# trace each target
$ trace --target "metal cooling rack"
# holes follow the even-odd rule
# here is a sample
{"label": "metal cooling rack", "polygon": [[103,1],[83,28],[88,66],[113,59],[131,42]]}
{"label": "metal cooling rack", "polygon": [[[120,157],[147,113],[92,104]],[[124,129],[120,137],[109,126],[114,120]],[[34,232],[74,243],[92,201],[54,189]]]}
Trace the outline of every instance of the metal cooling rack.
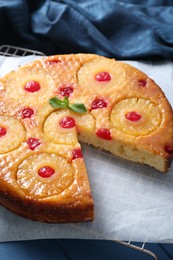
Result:
{"label": "metal cooling rack", "polygon": [[[0,55],[9,57],[13,56],[12,57],[26,56],[30,55],[45,56],[45,54],[41,52],[24,48],[17,47],[9,45],[1,45],[0,48]],[[134,245],[133,242],[129,241],[128,242],[122,241],[114,240],[114,242],[130,248],[144,253],[145,254],[152,256],[154,260],[156,260],[158,259],[156,255],[152,252],[151,251],[146,249],[147,245],[145,242],[140,244],[142,245],[140,246]]]}
{"label": "metal cooling rack", "polygon": [[156,255],[145,247],[147,247],[147,244],[145,242],[141,243],[141,246],[134,245],[133,242],[129,241],[128,242],[115,240],[113,241],[119,244],[123,245],[127,247],[131,247],[130,248],[141,252],[147,255],[148,255],[152,256],[154,260],[157,260],[158,259]]}
{"label": "metal cooling rack", "polygon": [[45,56],[45,54],[41,52],[37,51],[24,48],[17,47],[9,45],[1,45],[0,48],[0,55],[5,56],[11,56],[15,57],[22,56],[34,55],[41,56]]}

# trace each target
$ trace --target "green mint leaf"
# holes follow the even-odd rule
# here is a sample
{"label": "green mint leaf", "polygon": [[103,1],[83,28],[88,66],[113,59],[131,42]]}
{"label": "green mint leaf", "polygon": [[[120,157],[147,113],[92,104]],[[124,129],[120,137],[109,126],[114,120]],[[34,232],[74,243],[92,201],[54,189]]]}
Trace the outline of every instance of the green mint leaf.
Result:
{"label": "green mint leaf", "polygon": [[80,103],[75,103],[77,104],[70,104],[69,103],[68,108],[77,113],[83,113],[87,112],[87,110],[84,104]]}
{"label": "green mint leaf", "polygon": [[49,104],[54,108],[64,108],[68,107],[68,98],[65,97],[64,100],[62,100],[56,97],[54,97],[49,100]]}
{"label": "green mint leaf", "polygon": [[68,98],[69,97],[65,96],[63,101],[67,104],[68,107],[69,102]]}
{"label": "green mint leaf", "polygon": [[69,104],[69,101],[67,96],[62,100],[57,97],[54,97],[49,100],[49,104],[54,108],[68,108],[73,111],[77,113],[83,113],[87,112],[87,110],[84,104],[80,103],[73,104]]}

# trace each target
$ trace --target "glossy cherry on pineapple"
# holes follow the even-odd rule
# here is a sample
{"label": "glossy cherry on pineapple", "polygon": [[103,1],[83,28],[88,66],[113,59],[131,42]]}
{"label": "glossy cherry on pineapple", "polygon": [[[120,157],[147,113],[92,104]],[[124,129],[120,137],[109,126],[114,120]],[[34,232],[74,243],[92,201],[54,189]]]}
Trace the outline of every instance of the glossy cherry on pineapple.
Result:
{"label": "glossy cherry on pineapple", "polygon": [[40,177],[47,178],[52,176],[55,172],[55,171],[52,167],[48,166],[43,166],[45,167],[41,167],[38,171],[38,174]]}
{"label": "glossy cherry on pineapple", "polygon": [[78,158],[83,158],[83,157],[82,153],[81,148],[77,148],[73,150],[72,153],[72,160],[74,160]]}
{"label": "glossy cherry on pineapple", "polygon": [[27,141],[26,141],[30,150],[36,150],[34,149],[42,143],[37,139],[35,138],[28,138]]}
{"label": "glossy cherry on pineapple", "polygon": [[73,92],[73,87],[74,86],[70,85],[66,84],[68,85],[64,85],[59,88],[59,92],[62,96],[66,97],[64,96],[69,97]]}
{"label": "glossy cherry on pineapple", "polygon": [[107,72],[99,72],[98,75],[97,73],[95,77],[96,81],[103,82],[107,82],[111,80],[111,75]]}
{"label": "glossy cherry on pineapple", "polygon": [[53,65],[61,62],[61,60],[59,59],[55,59],[57,58],[50,60],[48,62],[49,65]]}
{"label": "glossy cherry on pineapple", "polygon": [[112,138],[110,130],[106,128],[101,128],[96,130],[96,135],[100,138],[106,140],[112,140]]}
{"label": "glossy cherry on pineapple", "polygon": [[75,126],[76,124],[74,118],[67,116],[68,117],[64,117],[59,121],[59,125],[64,128],[71,128]]}
{"label": "glossy cherry on pineapple", "polygon": [[138,83],[139,83],[139,87],[146,87],[147,83],[147,81],[145,80],[139,80]]}
{"label": "glossy cherry on pineapple", "polygon": [[39,91],[41,87],[39,83],[40,82],[34,81],[28,81],[30,82],[26,83],[24,87],[25,91],[30,92],[35,92]]}
{"label": "glossy cherry on pineapple", "polygon": [[166,145],[165,148],[165,152],[169,153],[167,154],[172,154],[173,152],[173,147],[169,145]]}
{"label": "glossy cherry on pineapple", "polygon": [[5,127],[0,126],[0,137],[2,137],[6,135],[7,131]]}
{"label": "glossy cherry on pineapple", "polygon": [[23,119],[28,118],[32,118],[30,117],[34,114],[34,110],[31,108],[27,107],[25,108],[21,111],[22,117]]}
{"label": "glossy cherry on pineapple", "polygon": [[141,119],[141,115],[138,113],[133,111],[131,112],[127,112],[129,113],[125,114],[126,119],[130,121],[136,122],[140,120]]}
{"label": "glossy cherry on pineapple", "polygon": [[98,98],[94,100],[91,105],[91,110],[100,108],[107,107],[107,103],[104,99],[100,99]]}

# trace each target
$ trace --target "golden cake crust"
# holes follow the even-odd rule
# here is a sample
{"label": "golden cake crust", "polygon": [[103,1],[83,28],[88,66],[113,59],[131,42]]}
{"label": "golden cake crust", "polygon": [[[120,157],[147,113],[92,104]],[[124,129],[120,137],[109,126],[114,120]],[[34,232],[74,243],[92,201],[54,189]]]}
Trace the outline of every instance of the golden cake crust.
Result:
{"label": "golden cake crust", "polygon": [[[92,220],[94,216],[94,204],[91,194],[90,187],[83,158],[78,140],[82,141],[108,151],[115,155],[131,161],[147,164],[162,172],[167,172],[172,162],[173,144],[173,114],[172,109],[163,92],[157,84],[144,73],[127,64],[91,54],[73,54],[69,55],[57,55],[43,58],[30,63],[7,75],[0,80],[0,182],[0,204],[17,214],[33,220],[64,223]],[[66,108],[57,109],[52,107],[48,101],[52,98],[56,97],[63,100],[66,95],[70,104],[83,103],[88,111],[82,115]],[[70,118],[72,126],[64,128],[60,123],[63,118]],[[51,176],[40,175],[40,169],[47,169]]]}

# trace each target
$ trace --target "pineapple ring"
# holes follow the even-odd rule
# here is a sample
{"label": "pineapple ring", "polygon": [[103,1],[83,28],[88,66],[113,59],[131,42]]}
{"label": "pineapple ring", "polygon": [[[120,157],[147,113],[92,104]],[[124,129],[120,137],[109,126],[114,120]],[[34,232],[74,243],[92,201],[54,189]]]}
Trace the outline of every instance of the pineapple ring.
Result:
{"label": "pineapple ring", "polygon": [[[162,115],[161,113],[158,105],[156,105],[149,100],[144,99],[140,98],[129,98],[122,100],[116,104],[115,105],[112,110],[110,117],[111,123],[112,123],[112,127],[114,127],[128,135],[139,136],[143,135],[147,135],[154,131],[160,126],[162,119]],[[137,114],[136,118],[133,122],[133,120],[128,120],[126,116],[129,112],[133,112]]]}
{"label": "pineapple ring", "polygon": [[[21,122],[18,120],[9,116],[0,116],[0,127],[5,129],[6,131],[6,133],[2,136],[0,138],[0,154],[6,153],[11,151],[19,147],[19,146],[25,138],[26,134],[26,132]],[[19,134],[16,134],[17,133]]]}
{"label": "pineapple ring", "polygon": [[[79,69],[78,74],[78,79],[80,86],[84,88],[84,89],[88,89],[93,92],[96,93],[103,95],[109,93],[109,95],[114,92],[117,87],[122,85],[124,81],[125,77],[125,72],[123,67],[120,62],[113,60],[115,59],[110,59],[102,57],[98,58],[86,63]],[[100,73],[101,73],[104,72],[110,76],[107,81],[100,81],[96,80],[96,76]]]}
{"label": "pineapple ring", "polygon": [[[8,77],[7,76],[6,87],[7,96],[16,101],[22,101],[23,104],[41,104],[46,101],[51,97],[52,97],[52,93],[55,87],[55,84],[52,78],[48,75],[47,75],[43,69],[39,69],[37,67],[31,68],[30,69],[26,68],[19,69],[18,71],[10,73]],[[33,81],[37,82],[41,85],[39,90],[34,92],[30,92],[26,91],[24,87],[25,87],[27,83],[31,82]]]}
{"label": "pineapple ring", "polygon": [[[89,135],[93,133],[94,129],[95,122],[93,116],[89,114],[83,114],[81,115],[65,109],[66,110],[59,110],[50,114],[45,121],[43,127],[43,131],[45,135],[49,140],[50,141],[57,144],[62,144],[75,145],[78,143],[77,134],[85,130],[85,133]],[[59,123],[61,119],[66,117],[70,117],[74,119],[75,121],[75,126],[70,128],[65,128],[61,127]]]}
{"label": "pineapple ring", "polygon": [[[32,196],[38,198],[42,198],[57,195],[61,193],[71,185],[74,180],[74,172],[73,168],[67,161],[67,160],[61,157],[56,154],[41,153],[39,154],[35,154],[23,160],[23,161],[18,167],[16,175],[17,179],[17,183],[21,186],[22,189],[26,191],[27,195]],[[38,173],[39,169],[46,166],[50,167],[56,170],[54,174],[47,178],[41,177]]]}

